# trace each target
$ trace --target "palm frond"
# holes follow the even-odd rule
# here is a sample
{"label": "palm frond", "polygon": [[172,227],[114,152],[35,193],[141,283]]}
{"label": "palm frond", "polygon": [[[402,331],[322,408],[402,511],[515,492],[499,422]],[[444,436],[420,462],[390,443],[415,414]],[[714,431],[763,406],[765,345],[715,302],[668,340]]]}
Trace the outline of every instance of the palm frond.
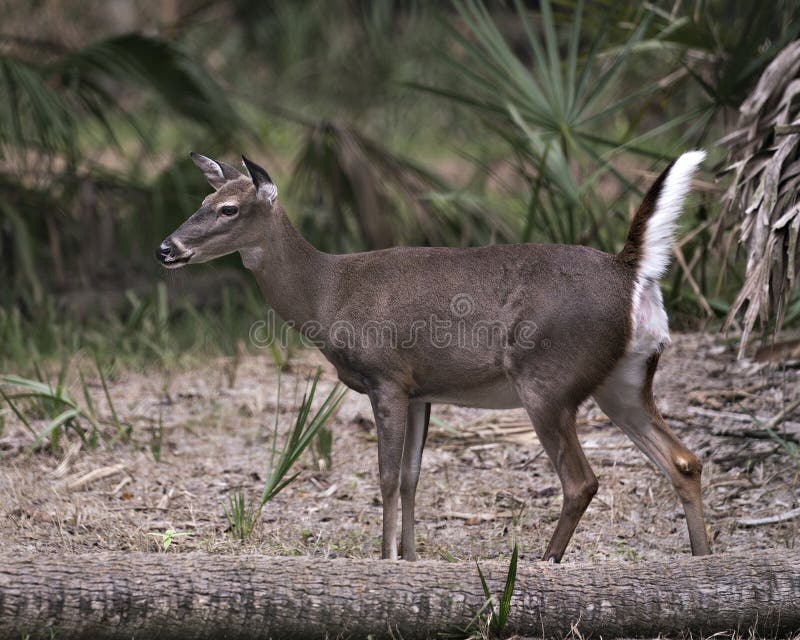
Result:
{"label": "palm frond", "polygon": [[705,94],[705,108],[713,113],[727,107],[737,107],[749,93],[759,76],[774,58],[787,44],[800,35],[800,7],[794,2],[779,1],[771,3],[753,2],[720,3],[687,3],[682,9],[683,15],[670,17],[675,28],[665,31],[659,39],[663,43],[677,46],[691,77]]}
{"label": "palm frond", "polygon": [[76,120],[76,113],[66,98],[49,84],[49,75],[35,65],[8,55],[0,54],[0,93],[3,97],[0,101],[0,142],[6,150],[13,149],[21,150],[32,146],[38,148],[50,149],[66,147],[72,139]]}
{"label": "palm frond", "polygon": [[796,99],[800,93],[800,40],[788,44],[765,70],[755,88],[742,104],[736,129],[721,142],[729,148],[728,163],[734,178],[724,196],[720,225],[741,224],[740,241],[747,249],[746,279],[730,310],[727,321],[728,327],[740,311],[744,310],[743,326],[739,354],[743,355],[750,334],[758,320],[766,328],[770,316],[774,314],[776,332],[780,329],[800,271],[798,236],[800,229],[800,102]]}
{"label": "palm frond", "polygon": [[[618,141],[597,143],[599,129],[613,123],[634,101],[641,101],[662,87],[656,82],[617,98],[621,73],[652,22],[648,14],[631,30],[621,47],[601,55],[602,33],[592,39],[588,52],[581,51],[581,43],[587,40],[584,25],[584,1],[577,0],[569,12],[555,12],[549,0],[541,0],[539,14],[533,14],[518,0],[514,5],[525,35],[524,48],[531,56],[528,64],[500,29],[488,7],[482,0],[462,0],[455,5],[467,33],[454,26],[449,33],[459,48],[445,53],[447,62],[459,81],[457,89],[417,86],[459,104],[479,116],[513,148],[516,157],[515,170],[530,189],[528,212],[521,239],[526,242],[534,235],[556,242],[580,242],[592,237],[601,248],[613,250],[612,242],[596,232],[608,210],[594,186],[601,176],[609,178],[622,193],[637,189],[612,166],[611,157],[622,152],[641,153],[634,141],[648,138],[631,133]],[[677,119],[651,134],[660,134],[680,123]]]}
{"label": "palm frond", "polygon": [[[134,228],[145,231],[151,220],[161,218],[162,208],[142,206],[148,194],[154,201],[162,190],[174,202],[187,192],[176,178],[164,190],[161,178],[151,185],[143,175],[127,166],[130,149],[152,149],[151,131],[160,129],[142,124],[153,105],[173,119],[200,125],[211,145],[224,146],[241,130],[240,121],[225,92],[198,63],[192,61],[178,46],[162,39],[131,33],[100,40],[76,50],[44,41],[0,35],[0,200],[0,277],[11,284],[16,298],[37,306],[48,283],[64,284],[76,272],[90,277],[103,269],[110,254],[119,255],[122,243],[113,241],[124,235],[128,207],[118,206],[122,199],[150,212],[149,220],[137,219]],[[112,150],[117,160],[112,170],[102,159],[104,150]],[[91,258],[77,248],[86,240],[95,241]],[[123,149],[120,139],[142,143]],[[147,244],[163,229],[153,229]],[[3,303],[11,293],[2,291]],[[138,254],[141,248],[129,247]]]}
{"label": "palm frond", "polygon": [[79,125],[94,122],[113,139],[109,118],[115,113],[132,119],[126,106],[126,88],[137,86],[151,91],[168,109],[207,128],[222,138],[242,125],[223,89],[198,65],[173,44],[161,39],[130,33],[102,40],[73,51],[64,50],[55,55],[46,43],[27,42],[25,47],[5,46],[0,53],[0,120],[0,144],[21,149],[33,146],[48,151],[64,151],[76,144]]}
{"label": "palm frond", "polygon": [[[317,245],[331,250],[344,251],[382,248],[397,244],[474,244],[512,237],[511,229],[501,216],[488,214],[476,201],[465,196],[431,171],[393,152],[350,125],[326,121],[308,127],[308,133],[296,158],[290,190],[300,203],[300,227]],[[332,245],[331,240],[337,238],[342,244]]]}
{"label": "palm frond", "polygon": [[226,92],[195,62],[170,42],[136,33],[128,33],[97,42],[66,56],[51,68],[52,72],[57,73],[67,87],[72,87],[80,97],[86,99],[101,97],[106,100],[114,98],[101,89],[98,79],[114,79],[118,82],[131,82],[150,90],[170,109],[180,115],[224,136],[236,130],[242,124],[236,112],[226,97]]}

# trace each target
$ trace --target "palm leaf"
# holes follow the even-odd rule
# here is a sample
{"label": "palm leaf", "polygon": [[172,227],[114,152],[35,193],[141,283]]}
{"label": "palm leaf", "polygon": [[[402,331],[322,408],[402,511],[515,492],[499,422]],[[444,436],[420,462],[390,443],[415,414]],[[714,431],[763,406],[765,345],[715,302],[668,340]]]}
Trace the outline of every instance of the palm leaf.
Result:
{"label": "palm leaf", "polygon": [[[514,2],[531,57],[531,68],[527,68],[498,27],[485,4],[477,0],[464,0],[454,5],[468,31],[451,26],[451,36],[461,49],[458,54],[446,53],[444,58],[459,80],[456,90],[431,87],[427,89],[476,113],[515,150],[519,159],[515,168],[531,189],[522,239],[527,241],[533,229],[540,229],[549,241],[576,242],[590,235],[602,243],[601,236],[593,232],[605,212],[603,202],[593,187],[600,176],[615,178],[623,194],[633,187],[610,163],[597,147],[597,129],[612,121],[633,102],[642,100],[661,87],[656,82],[609,105],[606,97],[615,88],[622,69],[649,29],[650,21],[646,15],[607,64],[599,56],[601,37],[594,38],[587,54],[581,55],[580,44],[583,39],[584,2],[576,3],[568,21],[558,21],[550,0],[541,0],[539,15],[532,16],[520,0]],[[639,147],[623,139],[616,142],[619,151],[637,152]],[[565,31],[567,46],[565,52],[560,45]]]}
{"label": "palm leaf", "polygon": [[797,283],[798,273],[798,238],[800,227],[800,133],[781,134],[781,128],[800,121],[800,106],[796,99],[800,91],[800,40],[788,44],[764,71],[757,85],[741,106],[737,128],[722,141],[728,145],[728,170],[735,175],[723,199],[723,209],[717,231],[737,223],[741,225],[740,241],[747,249],[746,279],[729,312],[726,327],[730,325],[740,311],[744,314],[739,354],[743,355],[751,332],[758,320],[766,330],[770,316],[775,318],[774,331],[779,331]]}
{"label": "palm leaf", "polygon": [[512,236],[510,226],[502,216],[488,215],[481,206],[424,167],[392,151],[350,125],[324,121],[307,125],[307,135],[296,158],[290,192],[301,204],[299,226],[316,245],[333,251],[346,251],[381,248],[397,244],[444,244],[485,243],[493,237],[506,240]]}
{"label": "palm leaf", "polygon": [[241,122],[226,96],[226,92],[196,63],[170,42],[134,33],[129,33],[94,43],[65,57],[50,69],[79,94],[102,100],[107,104],[111,97],[100,89],[95,79],[103,78],[134,83],[149,89],[177,114],[194,121],[223,137],[241,127]]}

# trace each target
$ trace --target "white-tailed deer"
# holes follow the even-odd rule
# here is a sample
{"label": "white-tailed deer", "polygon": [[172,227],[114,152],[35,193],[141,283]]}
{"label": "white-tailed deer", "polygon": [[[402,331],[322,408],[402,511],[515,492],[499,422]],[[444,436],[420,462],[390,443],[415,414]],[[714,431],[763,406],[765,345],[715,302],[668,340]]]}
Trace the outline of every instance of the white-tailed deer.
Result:
{"label": "white-tailed deer", "polygon": [[669,341],[667,319],[658,282],[668,264],[675,224],[692,175],[706,154],[695,150],[679,157],[654,182],[633,219],[624,249],[616,256],[578,245],[520,244],[455,249],[408,247],[345,255],[329,255],[316,250],[293,228],[277,200],[277,188],[265,170],[243,157],[248,177],[231,166],[196,154],[191,156],[215,190],[186,222],[162,243],[156,255],[166,267],[174,268],[238,251],[275,311],[317,344],[347,386],[370,397],[377,427],[380,486],[383,500],[382,558],[397,558],[397,499],[402,503],[401,557],[415,560],[414,502],[432,402],[490,408],[524,407],[562,483],[564,505],[543,559],[558,562],[599,485],[576,436],[575,411],[591,394],[602,409],[669,478],[684,506],[692,553],[709,554],[701,498],[701,464],[664,423],[653,398],[652,383],[662,349]]}

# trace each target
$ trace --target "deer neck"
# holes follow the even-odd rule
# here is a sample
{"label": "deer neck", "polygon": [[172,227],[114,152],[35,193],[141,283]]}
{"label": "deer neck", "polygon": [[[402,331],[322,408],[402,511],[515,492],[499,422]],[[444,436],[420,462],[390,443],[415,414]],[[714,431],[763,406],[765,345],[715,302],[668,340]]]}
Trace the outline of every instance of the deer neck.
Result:
{"label": "deer neck", "polygon": [[266,300],[284,321],[291,323],[297,330],[310,321],[320,322],[321,297],[326,288],[326,277],[330,272],[331,256],[316,249],[295,229],[281,208],[277,208],[269,217],[263,238],[257,246],[240,251],[244,266],[252,271]]}

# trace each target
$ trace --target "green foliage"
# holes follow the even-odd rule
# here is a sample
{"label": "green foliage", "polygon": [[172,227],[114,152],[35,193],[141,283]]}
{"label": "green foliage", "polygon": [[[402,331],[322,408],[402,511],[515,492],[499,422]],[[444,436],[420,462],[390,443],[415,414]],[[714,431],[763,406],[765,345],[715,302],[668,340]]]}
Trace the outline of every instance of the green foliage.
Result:
{"label": "green foliage", "polygon": [[[189,123],[204,131],[207,141],[228,141],[245,129],[226,93],[204,69],[172,42],[132,32],[103,39],[76,49],[40,40],[0,34],[0,188],[0,277],[13,285],[0,294],[0,305],[13,302],[34,310],[42,303],[44,291],[64,286],[77,275],[95,280],[113,261],[142,262],[136,258],[144,254],[149,259],[156,240],[154,224],[143,224],[142,212],[149,218],[163,213],[158,206],[161,180],[150,183],[151,161],[147,156],[159,142],[160,127],[152,125],[154,118],[171,115],[176,124]],[[139,90],[146,99],[135,111],[130,108],[129,94]],[[187,192],[187,183],[171,186],[171,199]]]}
{"label": "green foliage", "polygon": [[498,607],[495,611],[494,597],[488,585],[480,566],[476,563],[477,568],[486,600],[485,604],[478,613],[470,626],[479,623],[479,627],[485,631],[492,637],[499,637],[505,628],[507,624],[511,601],[516,583],[516,576],[518,557],[518,546],[515,542],[513,549],[503,591],[498,600]]}
{"label": "green foliage", "polygon": [[685,3],[680,14],[659,16],[667,25],[659,40],[667,48],[673,48],[678,55],[691,80],[700,91],[698,102],[700,115],[687,132],[702,140],[704,136],[703,128],[727,108],[737,110],[768,65],[783,48],[800,34],[800,7],[795,2],[780,0],[770,3],[749,0],[735,3],[701,1]]}
{"label": "green foliage", "polygon": [[[558,26],[549,0],[541,2],[541,34],[533,25],[529,13],[519,1],[514,4],[524,30],[526,51],[532,58],[530,70],[521,59],[484,4],[478,0],[466,0],[455,5],[468,31],[468,36],[455,27],[450,32],[464,54],[446,53],[448,62],[459,79],[458,90],[444,90],[429,86],[422,87],[481,115],[485,126],[503,139],[510,146],[515,158],[515,168],[529,190],[527,212],[520,240],[536,238],[568,243],[592,243],[611,251],[620,234],[609,235],[608,204],[595,187],[601,179],[614,179],[623,194],[634,186],[611,164],[611,159],[625,150],[653,156],[641,144],[680,123],[681,117],[638,136],[619,141],[603,133],[634,101],[641,101],[657,88],[655,82],[627,94],[620,91],[620,74],[650,22],[644,18],[607,64],[602,64],[600,52],[604,31],[600,31],[585,54],[579,50],[585,38],[582,29],[584,2],[577,2],[570,24]],[[561,45],[562,39],[568,41],[566,52]]]}
{"label": "green foliage", "polygon": [[[11,369],[26,375],[35,373],[32,366],[46,356],[54,357],[68,356],[80,351],[95,353],[106,359],[138,367],[154,365],[164,368],[185,366],[198,358],[220,355],[235,356],[239,350],[248,348],[247,337],[253,323],[264,317],[266,306],[259,293],[252,288],[234,284],[218,292],[216,305],[207,296],[201,309],[189,298],[171,300],[164,283],[157,283],[149,295],[142,296],[129,289],[119,301],[121,310],[108,315],[99,314],[81,319],[59,310],[55,299],[47,297],[32,317],[26,317],[18,307],[0,308],[0,370]],[[280,323],[265,323],[261,338],[269,343],[285,367],[300,340]]]}
{"label": "green foliage", "polygon": [[0,102],[0,142],[19,155],[30,147],[71,153],[76,160],[84,129],[91,125],[112,143],[118,142],[113,119],[120,115],[145,137],[146,130],[138,126],[121,101],[119,92],[110,88],[132,83],[151,91],[166,106],[180,115],[223,135],[233,132],[240,124],[223,91],[202,68],[172,43],[135,33],[128,33],[95,42],[81,49],[53,48],[43,41],[0,36],[3,46],[0,56],[0,88],[6,99]]}
{"label": "green foliage", "polygon": [[275,422],[271,439],[271,447],[266,480],[259,500],[251,502],[246,497],[243,491],[239,491],[229,497],[225,513],[231,531],[236,539],[245,540],[249,538],[260,516],[261,511],[267,502],[275,498],[281,491],[298,477],[300,471],[289,474],[302,454],[319,434],[328,420],[334,415],[346,392],[341,384],[337,383],[312,416],[311,411],[314,398],[321,373],[319,368],[314,376],[306,381],[306,388],[292,428],[280,447],[278,431],[282,382],[278,368],[278,375]]}
{"label": "green foliage", "polygon": [[456,189],[421,165],[400,156],[352,126],[325,121],[318,124],[310,124],[296,159],[290,191],[298,202],[300,229],[317,247],[342,252],[383,248],[398,244],[448,245],[483,244],[493,239],[506,240],[512,236],[509,220],[499,213],[487,214],[480,200]]}
{"label": "green foliage", "polygon": [[68,86],[79,91],[84,88],[97,93],[99,111],[108,105],[99,99],[109,100],[98,87],[104,79],[112,78],[117,82],[132,82],[153,92],[167,108],[215,133],[219,138],[236,133],[243,123],[227,98],[227,92],[194,60],[171,42],[135,33],[128,33],[97,42],[70,54],[60,61],[56,69]]}
{"label": "green foliage", "polygon": [[[299,471],[288,476],[290,470],[321,429],[337,409],[347,390],[338,382],[312,417],[311,408],[321,374],[321,370],[317,370],[313,378],[309,379],[292,429],[279,451],[277,447],[278,435],[278,417],[277,412],[272,437],[272,445],[268,467],[267,478],[261,496],[261,505],[272,499],[299,475]],[[275,406],[279,406],[280,396],[280,381],[277,390],[278,398]]]}
{"label": "green foliage", "polygon": [[149,533],[148,535],[155,537],[157,539],[159,546],[159,550],[165,553],[168,551],[173,542],[177,542],[179,539],[191,536],[191,533],[182,532],[178,532],[172,528],[168,528],[164,533]]}
{"label": "green foliage", "polygon": [[[97,371],[111,415],[111,419],[101,417],[92,400],[82,371],[78,368],[78,375],[85,403],[82,407],[69,393],[66,387],[68,364],[65,360],[59,371],[55,386],[45,380],[41,372],[37,370],[37,380],[13,375],[0,376],[0,395],[33,437],[30,449],[37,450],[47,441],[52,452],[58,451],[61,435],[71,431],[80,437],[84,444],[92,448],[97,446],[99,437],[107,438],[100,428],[105,425],[114,427],[115,438],[126,441],[130,438],[131,426],[120,421],[109,393],[105,377],[99,362],[95,362]],[[32,420],[45,420],[45,426],[37,431]],[[7,393],[6,388],[19,390]]]}
{"label": "green foliage", "polygon": [[240,490],[229,497],[227,506],[225,509],[225,516],[228,522],[231,533],[237,539],[243,541],[248,540],[258,521],[261,511],[262,505],[248,501],[243,491]]}
{"label": "green foliage", "polygon": [[249,64],[231,71],[252,80],[254,67],[265,73],[270,90],[259,95],[251,90],[252,99],[266,108],[281,106],[308,117],[327,119],[334,118],[361,121],[368,117],[375,121],[396,123],[416,114],[431,116],[428,109],[420,110],[420,98],[402,90],[402,82],[414,78],[431,77],[438,58],[429,43],[441,39],[442,30],[435,17],[447,11],[447,4],[435,1],[374,0],[358,5],[335,3],[324,0],[292,0],[267,3],[237,2],[235,12],[244,40],[241,50]]}

